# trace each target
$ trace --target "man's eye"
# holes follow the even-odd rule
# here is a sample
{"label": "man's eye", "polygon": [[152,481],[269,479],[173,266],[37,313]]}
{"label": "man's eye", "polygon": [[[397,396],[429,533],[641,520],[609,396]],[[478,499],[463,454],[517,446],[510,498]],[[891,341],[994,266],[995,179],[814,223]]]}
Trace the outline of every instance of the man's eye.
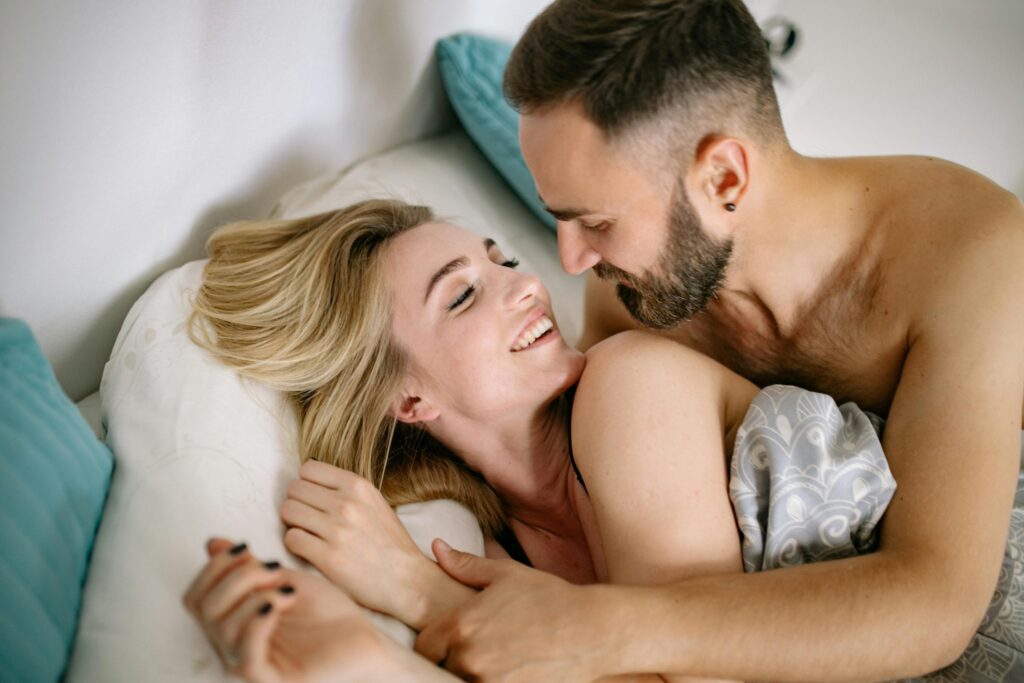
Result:
{"label": "man's eye", "polygon": [[520,263],[518,259],[513,257],[513,258],[506,260],[500,264],[505,267],[514,269],[518,267]]}
{"label": "man's eye", "polygon": [[589,231],[600,232],[605,230],[609,227],[609,223],[605,221],[595,223],[591,224],[585,223],[581,223],[581,227]]}
{"label": "man's eye", "polygon": [[448,306],[447,310],[452,311],[459,307],[475,293],[475,286],[469,286],[457,299]]}

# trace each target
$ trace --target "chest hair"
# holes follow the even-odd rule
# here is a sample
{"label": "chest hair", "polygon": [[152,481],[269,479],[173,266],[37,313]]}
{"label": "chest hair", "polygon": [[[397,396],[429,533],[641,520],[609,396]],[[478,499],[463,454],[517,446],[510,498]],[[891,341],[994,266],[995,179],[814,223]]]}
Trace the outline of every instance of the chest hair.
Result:
{"label": "chest hair", "polygon": [[862,249],[834,272],[800,308],[791,329],[784,332],[767,309],[751,305],[740,310],[715,303],[707,311],[686,324],[689,340],[694,346],[760,386],[772,384],[790,384],[832,395],[839,403],[854,401],[864,408],[881,415],[888,412],[907,351],[906,328],[886,291],[886,279],[882,260],[866,258]]}

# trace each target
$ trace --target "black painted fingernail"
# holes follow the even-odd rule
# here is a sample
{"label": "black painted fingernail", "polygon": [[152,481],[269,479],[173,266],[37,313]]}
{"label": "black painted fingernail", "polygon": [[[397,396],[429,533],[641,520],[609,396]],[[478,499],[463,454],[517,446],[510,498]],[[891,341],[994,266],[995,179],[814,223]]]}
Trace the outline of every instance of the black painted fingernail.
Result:
{"label": "black painted fingernail", "polygon": [[266,603],[260,607],[259,611],[259,615],[264,616],[270,613],[273,607],[271,603]]}
{"label": "black painted fingernail", "polygon": [[290,585],[283,585],[278,589],[281,594],[288,595],[295,593],[295,588]]}
{"label": "black painted fingernail", "polygon": [[281,565],[278,561],[270,561],[262,563],[266,569],[271,571],[279,569]]}
{"label": "black painted fingernail", "polygon": [[247,549],[247,544],[243,542],[233,547],[229,550],[229,554],[233,556],[237,556],[243,552]]}

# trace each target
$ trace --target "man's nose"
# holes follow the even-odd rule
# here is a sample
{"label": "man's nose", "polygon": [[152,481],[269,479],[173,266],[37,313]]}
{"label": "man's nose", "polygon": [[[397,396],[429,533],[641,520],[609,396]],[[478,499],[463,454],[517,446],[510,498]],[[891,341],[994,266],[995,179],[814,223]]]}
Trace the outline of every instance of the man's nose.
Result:
{"label": "man's nose", "polygon": [[581,234],[580,229],[567,221],[559,221],[557,225],[557,233],[559,253],[562,266],[567,273],[577,275],[594,266],[602,260],[601,255],[590,246]]}

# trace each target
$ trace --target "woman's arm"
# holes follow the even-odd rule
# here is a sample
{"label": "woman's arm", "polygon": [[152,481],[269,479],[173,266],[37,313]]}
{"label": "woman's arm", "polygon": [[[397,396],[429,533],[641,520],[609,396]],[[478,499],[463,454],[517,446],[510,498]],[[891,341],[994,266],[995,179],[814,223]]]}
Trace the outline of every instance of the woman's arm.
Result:
{"label": "woman's arm", "polygon": [[695,576],[742,570],[739,537],[728,493],[728,468],[724,440],[731,396],[738,391],[752,397],[756,389],[708,357],[673,342],[641,332],[627,332],[604,341],[589,352],[586,369],[578,387],[573,409],[572,440],[576,461],[587,484],[607,558],[612,583],[663,584]]}
{"label": "woman's arm", "polygon": [[209,559],[184,596],[184,604],[202,628],[228,671],[255,683],[386,680],[393,681],[451,681],[456,679],[376,630],[355,603],[339,589],[313,573],[286,569],[271,563],[260,562],[242,545],[216,538],[207,544]]}
{"label": "woman's arm", "polygon": [[589,492],[606,557],[610,582],[637,585],[665,584],[693,577],[742,571],[739,536],[728,492],[728,467],[724,437],[730,423],[740,420],[756,389],[713,360],[676,343],[642,332],[619,334],[595,346],[588,354],[587,366],[576,393],[573,411],[572,433],[575,455]]}
{"label": "woman's arm", "polygon": [[288,550],[308,561],[363,606],[391,615],[418,631],[433,619],[461,604],[477,592],[452,579],[418,549],[396,515],[375,487],[367,480],[343,469],[315,461],[308,461],[300,468],[300,477],[289,485],[286,500],[280,508],[281,518],[290,528],[283,539]]}

